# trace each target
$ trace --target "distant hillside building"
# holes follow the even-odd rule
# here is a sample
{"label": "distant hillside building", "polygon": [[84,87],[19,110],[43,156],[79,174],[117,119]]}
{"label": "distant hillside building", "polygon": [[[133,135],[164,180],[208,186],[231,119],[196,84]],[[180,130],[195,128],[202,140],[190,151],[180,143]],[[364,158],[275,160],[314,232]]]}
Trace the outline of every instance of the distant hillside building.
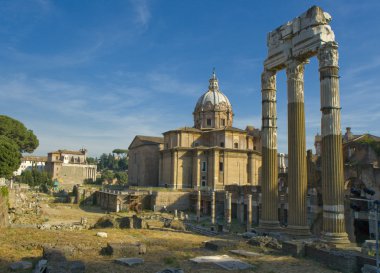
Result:
{"label": "distant hillside building", "polygon": [[78,151],[60,150],[48,153],[48,156],[46,166],[46,171],[51,174],[53,180],[58,180],[61,186],[72,186],[75,184],[79,184],[83,183],[87,179],[96,180],[96,176],[97,166],[95,165],[87,164],[86,159],[86,155],[87,151],[84,148]]}
{"label": "distant hillside building", "polygon": [[14,172],[15,177],[16,176],[21,175],[22,172],[26,170],[30,170],[33,168],[35,168],[40,171],[44,171],[45,169],[45,165],[47,161],[47,157],[39,156],[25,156],[21,158],[21,162],[20,166],[17,171]]}
{"label": "distant hillside building", "polygon": [[163,146],[164,138],[160,137],[154,137],[137,135],[133,140],[129,147],[129,151],[128,156],[129,156],[128,171],[128,184],[136,186],[158,186],[159,170],[158,168],[159,164],[159,152]]}
{"label": "distant hillside building", "polygon": [[[245,130],[233,127],[233,111],[230,101],[219,89],[218,81],[214,72],[209,82],[209,89],[198,99],[193,113],[194,121],[194,127],[184,127],[168,131],[164,133],[163,143],[158,141],[154,144],[146,144],[137,137],[132,142],[130,147],[129,178],[132,183],[141,186],[157,186],[178,189],[189,188],[222,190],[227,185],[259,185],[261,180],[261,137],[260,130],[248,125]],[[145,172],[152,172],[156,178],[144,179],[135,177],[139,173],[143,175],[143,166],[145,166]],[[136,147],[136,157],[133,153],[133,147]],[[145,152],[138,153],[138,149]]]}

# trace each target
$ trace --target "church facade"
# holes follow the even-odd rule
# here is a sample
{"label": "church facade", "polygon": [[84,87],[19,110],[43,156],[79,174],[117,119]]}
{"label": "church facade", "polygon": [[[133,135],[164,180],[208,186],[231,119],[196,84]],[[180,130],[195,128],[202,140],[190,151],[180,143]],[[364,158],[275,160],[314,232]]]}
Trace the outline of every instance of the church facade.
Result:
{"label": "church facade", "polygon": [[[194,127],[184,127],[168,131],[163,133],[163,143],[157,155],[158,159],[158,170],[157,185],[153,180],[151,185],[176,189],[187,189],[185,188],[208,190],[223,190],[226,185],[259,185],[261,180],[261,142],[260,131],[251,126],[247,126],[245,130],[233,127],[233,111],[230,101],[219,89],[219,84],[214,72],[209,82],[208,90],[198,99],[193,113],[194,121]],[[131,164],[139,164],[130,161],[130,167],[137,168]],[[135,181],[131,181],[132,185],[138,185]],[[133,148],[130,153],[134,153]],[[153,170],[143,170],[149,172]]]}
{"label": "church facade", "polygon": [[[233,119],[234,115],[230,101],[219,89],[219,84],[214,72],[209,82],[208,90],[198,99],[193,113],[194,119],[194,126],[175,129],[163,133],[163,138],[155,143],[158,148],[143,149],[144,143],[137,141],[141,138],[153,138],[144,136],[138,136],[134,139],[129,147],[129,171],[129,184],[139,186],[155,186],[178,189],[223,190],[226,185],[261,185],[261,145],[260,130],[248,125],[245,130],[233,127]],[[155,174],[155,177],[149,176],[149,180],[143,173]],[[151,163],[146,164],[147,160]]]}

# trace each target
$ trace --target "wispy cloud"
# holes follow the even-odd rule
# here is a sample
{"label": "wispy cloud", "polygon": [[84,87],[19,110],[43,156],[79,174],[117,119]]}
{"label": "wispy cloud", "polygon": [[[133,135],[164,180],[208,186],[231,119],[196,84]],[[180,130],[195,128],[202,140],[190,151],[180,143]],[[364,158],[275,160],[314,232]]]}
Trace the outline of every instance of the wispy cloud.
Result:
{"label": "wispy cloud", "polygon": [[133,6],[133,7],[135,14],[135,22],[143,27],[147,27],[151,18],[151,15],[150,8],[147,1],[145,0],[130,0],[130,1]]}

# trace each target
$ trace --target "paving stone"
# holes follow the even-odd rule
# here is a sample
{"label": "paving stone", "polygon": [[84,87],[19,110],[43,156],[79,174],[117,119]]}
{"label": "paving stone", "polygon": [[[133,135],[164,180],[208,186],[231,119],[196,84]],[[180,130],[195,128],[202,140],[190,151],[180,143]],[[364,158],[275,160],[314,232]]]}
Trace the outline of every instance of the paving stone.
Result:
{"label": "paving stone", "polygon": [[96,236],[103,238],[107,238],[108,236],[109,235],[105,232],[97,232]]}
{"label": "paving stone", "polygon": [[245,251],[247,250],[232,250],[228,251],[230,252],[237,255],[247,257],[249,257],[262,256],[263,254],[255,252]]}
{"label": "paving stone", "polygon": [[9,268],[13,271],[23,270],[30,269],[34,266],[33,265],[31,262],[25,261],[17,261],[19,262],[15,262],[11,264],[10,264]]}
{"label": "paving stone", "polygon": [[155,272],[158,273],[184,273],[184,270],[177,268],[169,268],[165,269],[161,271]]}
{"label": "paving stone", "polygon": [[120,259],[116,259],[115,262],[119,264],[130,266],[138,264],[142,264],[144,261],[143,259],[139,258],[118,258]]}

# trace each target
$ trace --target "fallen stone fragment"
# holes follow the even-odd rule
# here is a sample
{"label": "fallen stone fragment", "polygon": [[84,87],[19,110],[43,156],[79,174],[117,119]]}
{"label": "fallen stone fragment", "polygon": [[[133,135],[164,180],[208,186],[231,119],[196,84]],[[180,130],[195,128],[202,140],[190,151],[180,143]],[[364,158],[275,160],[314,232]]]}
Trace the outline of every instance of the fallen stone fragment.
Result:
{"label": "fallen stone fragment", "polygon": [[108,234],[105,232],[97,232],[96,236],[103,238],[107,238]]}
{"label": "fallen stone fragment", "polygon": [[237,246],[237,243],[232,241],[218,240],[214,240],[210,241],[207,241],[205,244],[205,248],[216,251],[221,250],[227,248],[232,248]]}
{"label": "fallen stone fragment", "polygon": [[227,270],[242,270],[250,268],[253,266],[249,264],[241,261],[237,259],[231,257],[227,255],[217,255],[213,256],[200,256],[189,260],[198,263],[213,263]]}
{"label": "fallen stone fragment", "polygon": [[9,268],[13,271],[23,270],[30,269],[33,267],[32,263],[27,261],[17,261],[19,262],[15,262],[11,264],[10,264]]}
{"label": "fallen stone fragment", "polygon": [[34,273],[42,273],[46,272],[47,266],[47,262],[49,262],[45,259],[41,259],[43,260],[38,261],[38,263],[37,263],[33,272]]}
{"label": "fallen stone fragment", "polygon": [[120,258],[115,260],[115,262],[118,264],[124,265],[131,266],[138,264],[142,264],[144,261],[143,259],[139,258]]}
{"label": "fallen stone fragment", "polygon": [[262,256],[263,254],[255,252],[245,251],[247,250],[232,250],[228,251],[230,252],[237,255],[247,257],[249,257]]}
{"label": "fallen stone fragment", "polygon": [[132,244],[118,243],[107,243],[107,247],[106,247],[101,250],[101,254],[104,255],[111,255],[115,257],[118,257],[140,255],[146,254],[146,245],[141,243]]}
{"label": "fallen stone fragment", "polygon": [[184,273],[184,270],[177,268],[168,268],[161,271],[155,273]]}
{"label": "fallen stone fragment", "polygon": [[84,273],[85,271],[85,264],[81,261],[74,261],[70,262],[70,272],[73,273]]}

